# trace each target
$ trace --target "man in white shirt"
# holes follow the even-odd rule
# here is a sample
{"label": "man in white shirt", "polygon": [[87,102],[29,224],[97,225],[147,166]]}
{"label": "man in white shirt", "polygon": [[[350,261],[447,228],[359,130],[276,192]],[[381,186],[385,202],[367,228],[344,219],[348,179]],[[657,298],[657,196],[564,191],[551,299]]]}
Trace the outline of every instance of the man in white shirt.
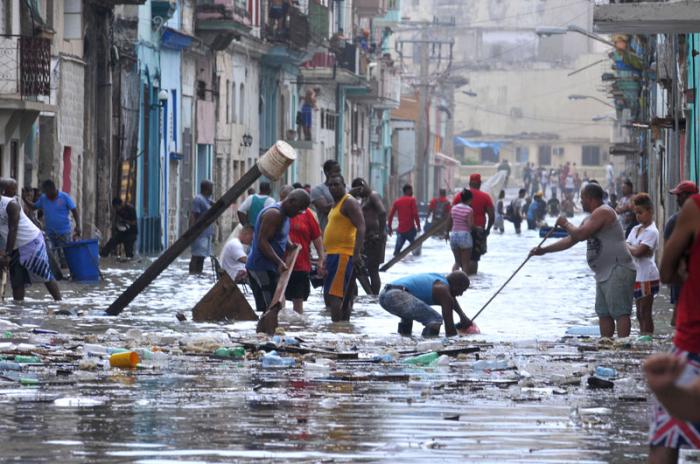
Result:
{"label": "man in white shirt", "polygon": [[225,244],[220,256],[220,262],[222,267],[234,282],[238,283],[244,280],[247,276],[245,265],[247,260],[247,254],[243,246],[248,246],[252,243],[254,228],[249,225],[245,225],[241,230],[238,238],[232,238]]}

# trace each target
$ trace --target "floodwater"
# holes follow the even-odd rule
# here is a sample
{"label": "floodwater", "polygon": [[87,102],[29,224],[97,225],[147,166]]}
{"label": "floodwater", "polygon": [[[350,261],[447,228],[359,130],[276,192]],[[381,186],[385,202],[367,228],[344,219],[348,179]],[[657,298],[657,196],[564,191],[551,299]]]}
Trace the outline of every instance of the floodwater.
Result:
{"label": "floodwater", "polygon": [[[65,302],[50,303],[41,287],[33,286],[24,305],[8,303],[0,311],[0,320],[20,324],[5,337],[28,337],[28,342],[63,350],[49,367],[30,367],[42,381],[38,387],[21,387],[17,382],[0,382],[0,462],[137,462],[144,463],[265,462],[643,462],[649,404],[639,371],[639,360],[667,343],[667,336],[659,336],[652,346],[600,344],[594,339],[562,338],[569,326],[593,324],[594,281],[585,263],[585,245],[581,244],[568,252],[532,259],[477,320],[483,334],[448,342],[453,345],[478,345],[480,360],[506,360],[508,370],[473,369],[474,354],[454,358],[441,367],[409,367],[397,362],[370,362],[373,354],[434,349],[419,337],[420,326],[414,326],[414,341],[395,336],[397,319],[382,310],[371,297],[360,297],[350,324],[331,324],[318,291],[313,291],[303,318],[281,323],[287,335],[297,336],[310,346],[360,352],[360,360],[314,362],[307,356],[302,366],[289,369],[263,369],[257,355],[236,361],[222,361],[187,349],[230,338],[229,346],[240,340],[255,340],[254,323],[206,324],[176,321],[177,311],[187,314],[213,283],[211,269],[202,277],[188,277],[186,258],[169,268],[118,318],[105,317],[103,311],[148,263],[103,262],[104,281],[96,285],[62,284]],[[509,223],[505,235],[492,235],[478,274],[460,301],[467,315],[474,314],[541,240],[533,230],[516,237]],[[155,367],[130,371],[80,369],[77,358],[67,356],[85,342],[114,346],[160,346],[169,355]],[[419,257],[410,257],[384,274],[385,281],[414,272],[449,272],[453,257],[445,243],[431,238]],[[621,378],[614,390],[588,390],[584,378],[598,365],[615,366]],[[657,300],[657,320],[670,319],[667,301]],[[57,330],[61,335],[25,335],[34,327]],[[53,315],[61,308],[80,315],[70,317]],[[560,381],[571,376],[582,378],[580,384]]]}

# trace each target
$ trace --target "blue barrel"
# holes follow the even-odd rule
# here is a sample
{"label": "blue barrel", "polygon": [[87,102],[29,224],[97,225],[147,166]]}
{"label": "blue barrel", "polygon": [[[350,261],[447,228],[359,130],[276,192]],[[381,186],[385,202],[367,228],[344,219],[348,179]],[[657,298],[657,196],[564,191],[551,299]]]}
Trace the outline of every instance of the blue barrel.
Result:
{"label": "blue barrel", "polygon": [[98,281],[100,277],[99,268],[98,239],[88,239],[71,242],[63,246],[64,255],[70,271],[72,280],[77,281],[91,282]]}

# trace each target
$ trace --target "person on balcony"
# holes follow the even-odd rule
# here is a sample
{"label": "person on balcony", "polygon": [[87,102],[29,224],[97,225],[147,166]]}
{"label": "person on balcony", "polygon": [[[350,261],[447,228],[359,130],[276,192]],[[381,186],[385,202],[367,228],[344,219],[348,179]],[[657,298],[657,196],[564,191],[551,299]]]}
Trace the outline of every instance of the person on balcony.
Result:
{"label": "person on balcony", "polygon": [[271,0],[270,3],[269,17],[271,21],[272,30],[274,35],[282,34],[286,29],[286,19],[289,9],[290,4],[289,0]]}

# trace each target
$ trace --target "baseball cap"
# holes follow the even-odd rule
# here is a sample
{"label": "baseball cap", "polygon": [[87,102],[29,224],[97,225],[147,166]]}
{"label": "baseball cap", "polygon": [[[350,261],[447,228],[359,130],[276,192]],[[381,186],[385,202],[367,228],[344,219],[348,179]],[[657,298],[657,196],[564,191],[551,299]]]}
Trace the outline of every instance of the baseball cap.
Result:
{"label": "baseball cap", "polygon": [[696,194],[698,193],[698,188],[696,184],[691,181],[681,181],[675,188],[669,191],[671,194],[675,195],[683,193]]}
{"label": "baseball cap", "polygon": [[473,173],[475,174],[471,174],[469,179],[471,183],[472,182],[481,182],[481,175],[478,173]]}

